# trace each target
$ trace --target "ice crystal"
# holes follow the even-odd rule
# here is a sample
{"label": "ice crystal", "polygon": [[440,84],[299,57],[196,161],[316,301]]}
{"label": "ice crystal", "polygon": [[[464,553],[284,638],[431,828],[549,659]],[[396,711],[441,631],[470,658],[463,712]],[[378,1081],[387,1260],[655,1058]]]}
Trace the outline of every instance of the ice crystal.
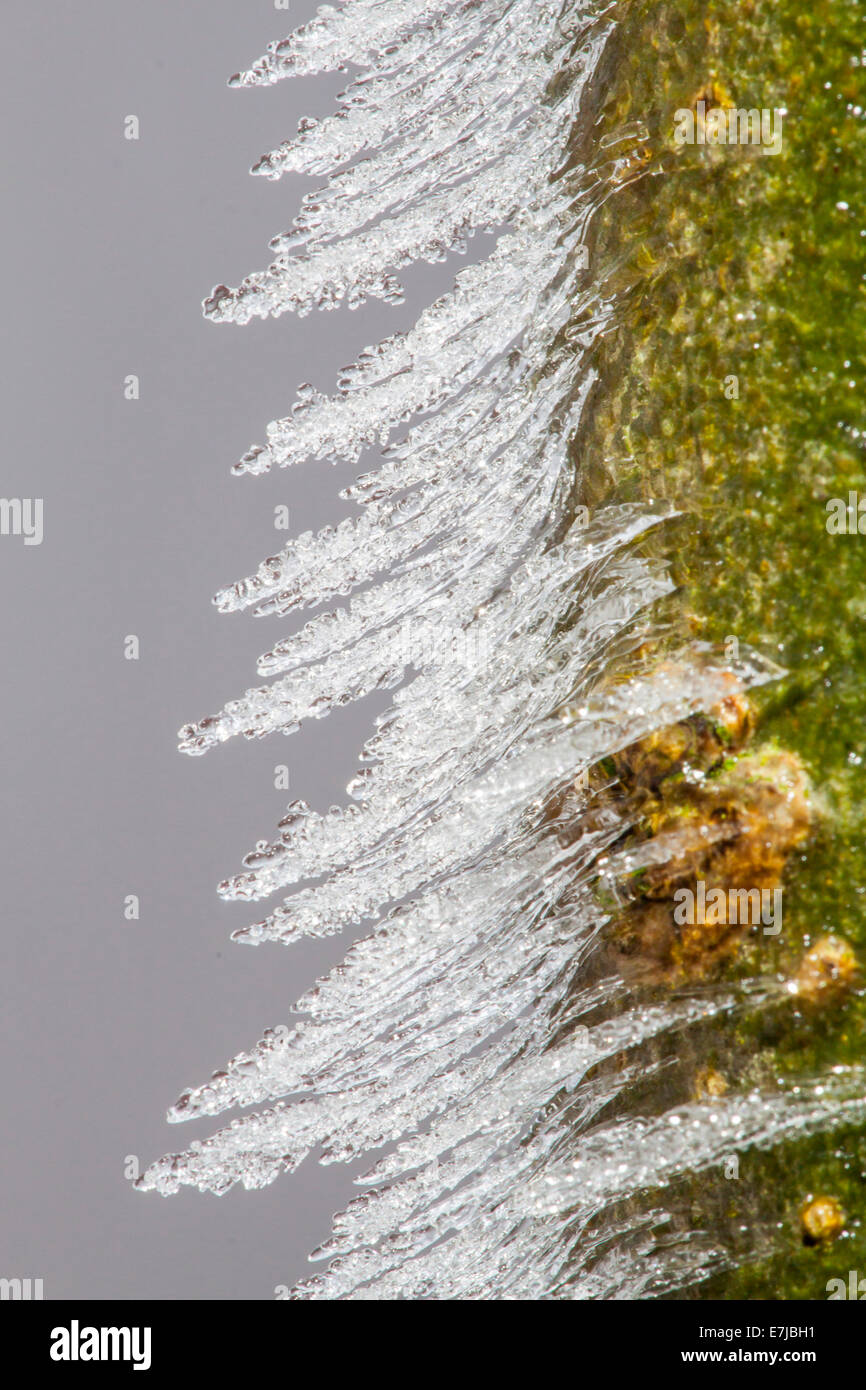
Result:
{"label": "ice crystal", "polygon": [[[295,1291],[300,1298],[522,1298],[641,1297],[699,1279],[725,1257],[704,1241],[659,1242],[666,1185],[735,1151],[830,1123],[846,1112],[817,1090],[742,1096],[614,1122],[611,1103],[663,1063],[638,1059],[653,1042],[738,1010],[741,996],[706,992],[638,1009],[615,979],[583,979],[605,917],[592,888],[598,855],[624,830],[617,820],[566,842],[551,833],[547,810],[582,771],[656,727],[710,705],[724,692],[729,670],[700,650],[656,676],[604,682],[609,657],[672,583],[640,541],[667,516],[661,506],[606,506],[585,526],[569,508],[577,432],[593,380],[589,349],[616,312],[615,299],[586,268],[585,239],[601,194],[590,170],[569,159],[570,139],[614,27],[606,4],[538,0],[345,0],[270,49],[231,84],[260,87],[297,74],[357,68],[337,111],[258,159],[255,174],[327,174],[325,188],[306,198],[291,230],[272,241],[273,262],[235,288],[216,287],[204,313],[219,322],[400,298],[399,270],[417,259],[443,260],[483,228],[499,232],[493,250],[420,316],[414,327],[364,351],[328,398],[302,385],[292,408],[235,467],[246,475],[311,459],[357,462],[372,445],[385,445],[382,464],[345,490],[357,514],[315,535],[307,532],[215,597],[218,608],[271,616],[338,600],[260,658],[262,684],[181,732],[181,748],[197,755],[232,737],[286,733],[376,689],[396,691],[367,746],[347,805],[322,814],[292,802],[271,843],[260,843],[219,890],[226,899],[281,899],[236,939],[286,943],[368,922],[369,932],[297,1006],[303,1021],[275,1029],[173,1105],[172,1121],[265,1104],[202,1142],[153,1163],[138,1185],[163,1192],[261,1187],[320,1147],[327,1162],[385,1149],[319,1253],[331,1266]],[[764,679],[761,664],[744,658],[738,672],[745,682]],[[641,1192],[648,1201],[627,1214],[618,1203]]]}

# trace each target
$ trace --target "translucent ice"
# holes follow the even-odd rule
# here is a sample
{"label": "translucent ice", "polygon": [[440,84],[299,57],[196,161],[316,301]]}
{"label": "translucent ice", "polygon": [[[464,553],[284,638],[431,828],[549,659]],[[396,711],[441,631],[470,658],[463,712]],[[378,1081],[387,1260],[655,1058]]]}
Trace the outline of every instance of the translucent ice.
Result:
{"label": "translucent ice", "polygon": [[[208,318],[228,322],[400,296],[397,273],[413,260],[445,258],[480,228],[500,231],[493,250],[422,314],[413,328],[366,350],[327,398],[307,386],[235,470],[248,475],[310,459],[357,462],[371,445],[387,443],[382,465],[346,489],[357,515],[315,535],[306,532],[215,597],[220,610],[275,614],[337,601],[260,658],[261,684],[181,733],[181,748],[197,755],[232,737],[287,732],[377,688],[397,691],[367,746],[346,807],[323,815],[295,802],[275,832],[219,890],[228,899],[277,900],[238,940],[285,943],[366,922],[370,931],[299,1004],[305,1021],[275,1030],[173,1106],[172,1121],[265,1104],[187,1151],[154,1162],[138,1185],[168,1194],[186,1184],[214,1192],[265,1185],[320,1146],[329,1162],[389,1146],[318,1254],[335,1263],[296,1291],[299,1298],[565,1298],[646,1296],[698,1280],[725,1260],[709,1241],[658,1241],[668,1183],[737,1151],[838,1122],[857,1101],[858,1077],[837,1077],[835,1101],[819,1084],[613,1120],[610,1105],[662,1064],[660,1041],[738,1010],[742,997],[713,991],[636,1009],[615,981],[582,979],[604,917],[592,891],[598,856],[625,828],[614,820],[566,843],[551,833],[544,809],[581,771],[651,730],[718,700],[727,672],[698,650],[660,679],[603,682],[610,655],[672,585],[663,563],[647,559],[640,539],[666,522],[662,508],[612,505],[581,526],[569,514],[574,440],[593,380],[589,350],[616,310],[615,299],[585,270],[584,242],[598,195],[590,172],[567,161],[570,136],[613,29],[608,5],[541,0],[352,0],[327,8],[232,81],[239,87],[270,85],[295,74],[357,68],[338,110],[260,158],[254,172],[276,179],[286,170],[330,176],[272,248],[274,260],[235,288],[219,286],[204,305]],[[744,660],[742,680],[761,681],[765,670]],[[621,1199],[639,1194],[647,1200],[627,1211]]]}

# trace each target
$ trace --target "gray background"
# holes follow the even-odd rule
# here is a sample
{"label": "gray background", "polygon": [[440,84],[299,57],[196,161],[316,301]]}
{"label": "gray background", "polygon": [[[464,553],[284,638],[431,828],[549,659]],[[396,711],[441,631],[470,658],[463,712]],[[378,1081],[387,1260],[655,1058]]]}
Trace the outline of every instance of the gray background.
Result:
{"label": "gray background", "polygon": [[[298,116],[329,112],[347,76],[295,81],[264,91],[229,91],[224,80],[316,9],[298,0],[288,15],[259,0],[89,0],[85,6],[3,0],[4,351],[0,496],[45,498],[43,545],[0,537],[2,689],[3,1129],[0,1276],[44,1278],[46,1298],[271,1298],[275,1286],[315,1271],[305,1254],[327,1235],[330,1214],[354,1195],[351,1169],[309,1163],[260,1193],[233,1192],[219,1199],[186,1190],[170,1200],[134,1193],[122,1174],[125,1154],[147,1161],[214,1130],[216,1122],[167,1127],[165,1106],[289,1015],[291,1002],[343,955],[347,940],[248,949],[231,945],[229,931],[257,918],[256,906],[222,904],[213,891],[259,837],[270,837],[288,797],[273,788],[274,764],[290,764],[291,792],[321,809],[340,799],[381,699],[366,701],[284,740],[232,744],[196,760],[176,752],[176,730],[256,683],[255,657],[288,629],[285,622],[219,615],[209,601],[218,586],[249,573],[286,539],[272,528],[275,504],[291,506],[293,532],[336,520],[347,511],[336,495],[353,471],[315,463],[257,480],[231,478],[229,467],[289,407],[301,379],[331,392],[337,370],[367,344],[412,323],[420,307],[451,284],[458,262],[409,273],[407,303],[236,327],[203,322],[199,301],[220,280],[232,284],[268,263],[267,239],[288,225],[309,182],[296,177],[273,183],[247,175],[253,159],[295,132]],[[133,632],[141,640],[141,660],[124,661],[123,638]],[[123,921],[124,897],[140,895],[141,921]],[[126,374],[140,375],[141,400],[123,400]],[[140,141],[123,139],[124,116],[140,117]]]}

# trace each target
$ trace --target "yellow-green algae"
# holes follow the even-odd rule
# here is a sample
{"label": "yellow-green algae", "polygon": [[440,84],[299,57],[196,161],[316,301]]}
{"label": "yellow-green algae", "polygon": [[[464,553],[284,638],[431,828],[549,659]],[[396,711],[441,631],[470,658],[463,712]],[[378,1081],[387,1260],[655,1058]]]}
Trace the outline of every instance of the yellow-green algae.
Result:
{"label": "yellow-green algae", "polygon": [[[760,968],[791,975],[811,945],[829,934],[848,940],[866,959],[866,904],[862,854],[866,764],[866,536],[828,533],[826,502],[866,491],[863,318],[866,301],[866,208],[864,204],[866,27],[862,6],[850,0],[779,0],[775,3],[614,4],[619,29],[574,167],[597,149],[590,177],[602,192],[591,235],[590,275],[621,307],[594,355],[599,377],[588,424],[575,443],[576,502],[592,508],[611,502],[667,498],[682,514],[647,544],[670,562],[679,592],[656,617],[675,640],[687,620],[700,638],[730,652],[733,642],[771,656],[791,673],[759,696],[759,742],[790,750],[803,761],[821,803],[817,830],[786,872],[784,938],[760,944]],[[728,1249],[736,1267],[691,1290],[689,1297],[823,1299],[828,1278],[866,1267],[866,1134],[838,1132],[764,1154],[742,1155],[738,1180],[684,1182],[672,1193],[673,1229],[703,1229]],[[731,1090],[783,1076],[815,1075],[836,1062],[866,1062],[866,1006],[858,997],[823,1008],[787,1007],[687,1041],[679,1061],[695,1080],[711,1068]],[[744,146],[676,145],[673,114],[701,97],[741,107],[786,111],[778,156]],[[834,1198],[847,1215],[839,1240],[804,1246],[799,1212],[816,1192]]]}

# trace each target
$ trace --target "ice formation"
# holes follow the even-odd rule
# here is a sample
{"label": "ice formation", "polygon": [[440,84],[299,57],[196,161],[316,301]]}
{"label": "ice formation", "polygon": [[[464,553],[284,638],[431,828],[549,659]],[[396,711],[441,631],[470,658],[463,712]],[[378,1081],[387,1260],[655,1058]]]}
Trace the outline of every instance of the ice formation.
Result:
{"label": "ice formation", "polygon": [[[364,351],[328,399],[307,386],[235,468],[248,475],[310,459],[359,461],[370,446],[386,444],[382,465],[345,490],[358,514],[316,535],[307,532],[215,597],[220,609],[275,615],[337,601],[260,658],[261,684],[181,733],[181,748],[196,755],[231,737],[287,732],[377,688],[396,691],[367,746],[346,806],[322,815],[293,802],[270,843],[260,843],[219,890],[226,899],[277,900],[238,940],[281,943],[370,924],[341,965],[297,1004],[303,1021],[273,1030],[172,1107],[172,1121],[257,1106],[205,1141],[153,1163],[138,1184],[147,1190],[259,1188],[321,1147],[328,1162],[372,1154],[363,1194],[338,1218],[319,1255],[332,1263],[296,1290],[296,1298],[609,1298],[653,1295],[697,1280],[726,1259],[708,1240],[666,1237],[665,1187],[679,1175],[719,1164],[726,1155],[838,1122],[858,1105],[856,1077],[611,1119],[612,1103],[665,1064],[663,1041],[742,1007],[737,994],[704,989],[652,1007],[633,1007],[621,982],[583,980],[605,917],[591,890],[598,856],[624,828],[616,822],[563,848],[543,814],[554,795],[602,757],[719,698],[727,671],[697,649],[663,678],[604,683],[605,662],[672,584],[662,563],[648,559],[640,538],[666,522],[663,507],[608,506],[586,526],[568,519],[574,460],[569,453],[593,379],[588,352],[617,305],[587,267],[583,244],[600,195],[589,170],[568,157],[571,136],[614,26],[608,5],[551,0],[345,0],[271,48],[231,84],[265,86],[302,73],[357,69],[338,109],[260,159],[253,172],[328,175],[323,190],[306,198],[291,232],[273,240],[274,261],[236,288],[217,287],[204,312],[220,323],[400,297],[400,267],[448,257],[482,228],[499,232],[487,259],[461,269],[453,286],[410,329]],[[741,679],[763,680],[763,667],[744,658]]]}

